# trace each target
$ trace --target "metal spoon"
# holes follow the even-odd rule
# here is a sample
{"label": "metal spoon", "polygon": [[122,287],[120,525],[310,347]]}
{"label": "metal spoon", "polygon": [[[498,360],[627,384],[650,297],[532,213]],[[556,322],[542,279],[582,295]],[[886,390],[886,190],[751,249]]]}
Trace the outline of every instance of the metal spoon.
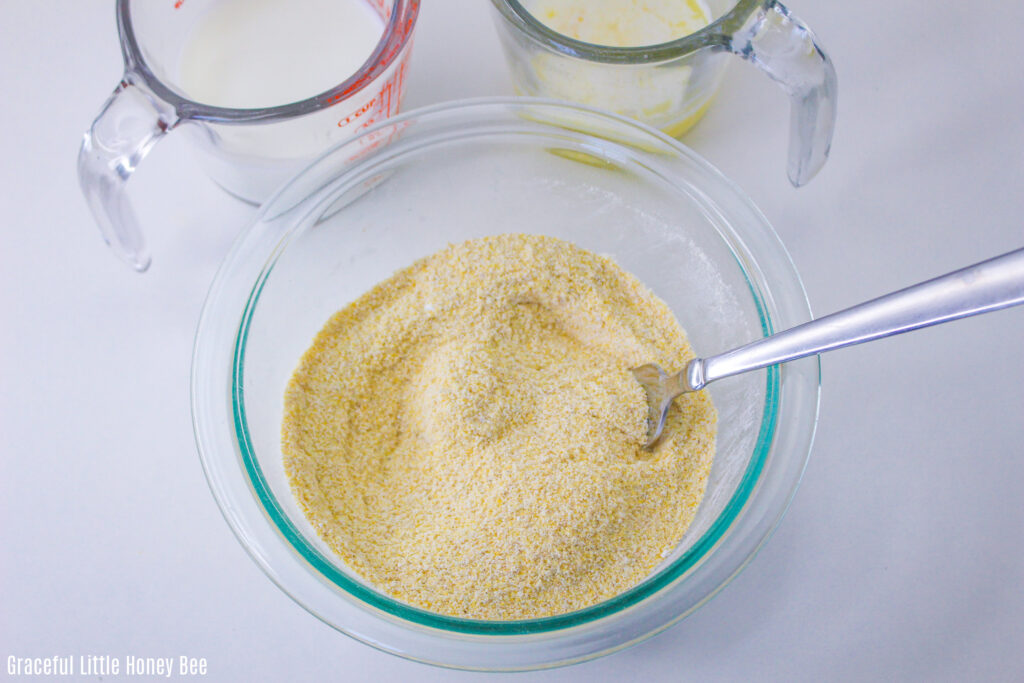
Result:
{"label": "metal spoon", "polygon": [[670,376],[656,364],[646,364],[632,369],[633,374],[646,391],[649,405],[648,439],[644,449],[653,449],[662,437],[668,410],[673,400],[683,393],[701,390],[709,382],[752,370],[961,318],[1024,303],[1024,248],[1002,255],[794,327],[718,355],[691,360],[682,371]]}

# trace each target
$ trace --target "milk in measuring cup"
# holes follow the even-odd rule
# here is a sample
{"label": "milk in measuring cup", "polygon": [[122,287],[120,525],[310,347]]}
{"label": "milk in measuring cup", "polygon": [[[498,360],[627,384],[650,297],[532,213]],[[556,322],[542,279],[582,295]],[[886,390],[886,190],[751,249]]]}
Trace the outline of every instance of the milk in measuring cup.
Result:
{"label": "milk in measuring cup", "polygon": [[190,98],[208,105],[236,108],[256,108],[283,105],[312,97],[335,87],[359,70],[381,39],[384,27],[381,17],[364,0],[225,0],[214,5],[194,28],[183,49],[180,67],[180,84]]}
{"label": "milk in measuring cup", "polygon": [[[704,113],[717,83],[697,82],[689,65],[677,65],[662,69],[610,69],[606,65],[579,60],[569,60],[560,55],[537,53],[532,56],[530,68],[536,93],[606,109],[657,125],[671,135],[678,136],[690,128]],[[660,44],[688,35],[710,24],[712,13],[703,0],[523,0],[523,6],[539,21],[555,31],[571,38],[599,46],[632,47]]]}
{"label": "milk in measuring cup", "polygon": [[[384,36],[386,7],[392,6],[382,0],[218,0],[196,18],[177,59],[178,85],[188,97],[200,103],[239,110],[287,105],[328,92],[361,71]],[[402,55],[388,54],[387,67],[376,76],[308,114],[282,116],[269,125],[185,126],[206,172],[233,195],[257,203],[333,144],[352,138],[371,125],[397,112],[403,95],[408,46]]]}

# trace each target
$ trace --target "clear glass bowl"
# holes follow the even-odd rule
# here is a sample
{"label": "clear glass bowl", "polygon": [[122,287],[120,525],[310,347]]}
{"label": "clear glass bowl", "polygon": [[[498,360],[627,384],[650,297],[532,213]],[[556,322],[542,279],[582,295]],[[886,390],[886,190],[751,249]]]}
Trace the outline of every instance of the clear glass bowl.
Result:
{"label": "clear glass bowl", "polygon": [[271,198],[231,249],[213,283],[198,328],[193,362],[192,401],[196,441],[208,481],[227,521],[251,556],[280,588],[324,622],[368,644],[408,658],[453,667],[492,670],[532,669],[581,661],[636,643],[689,614],[725,585],[751,558],[778,522],[793,495],[809,455],[817,415],[819,367],[815,357],[721,381],[709,387],[719,414],[718,448],[705,499],[679,548],[640,584],[613,599],[578,612],[534,620],[503,622],[460,619],[431,613],[389,598],[355,575],[320,541],[293,499],[284,471],[279,439],[284,387],[302,353],[331,314],[398,269],[453,242],[488,234],[522,232],[548,234],[612,256],[671,306],[699,355],[712,354],[810,319],[806,296],[789,257],[764,217],[743,193],[700,157],[673,139],[627,119],[545,100],[491,99],[448,104],[400,115],[327,152]]}

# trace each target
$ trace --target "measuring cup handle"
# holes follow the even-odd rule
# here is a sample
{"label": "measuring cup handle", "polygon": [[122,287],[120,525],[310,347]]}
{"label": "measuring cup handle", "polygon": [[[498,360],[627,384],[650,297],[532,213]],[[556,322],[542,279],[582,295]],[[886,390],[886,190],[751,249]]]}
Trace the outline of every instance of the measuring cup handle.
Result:
{"label": "measuring cup handle", "polygon": [[790,132],[788,159],[788,175],[792,184],[798,187],[809,181],[822,167],[828,156],[832,139],[836,114],[837,82],[834,67],[808,27],[777,0],[764,0],[746,19],[742,25],[729,39],[729,50],[757,66],[783,87],[791,99]]}
{"label": "measuring cup handle", "polygon": [[78,156],[78,176],[82,191],[105,240],[119,256],[141,273],[148,268],[151,259],[145,250],[136,215],[125,195],[125,186],[138,164],[154,144],[178,122],[178,116],[172,106],[132,79],[128,72],[105,104],[84,137]]}

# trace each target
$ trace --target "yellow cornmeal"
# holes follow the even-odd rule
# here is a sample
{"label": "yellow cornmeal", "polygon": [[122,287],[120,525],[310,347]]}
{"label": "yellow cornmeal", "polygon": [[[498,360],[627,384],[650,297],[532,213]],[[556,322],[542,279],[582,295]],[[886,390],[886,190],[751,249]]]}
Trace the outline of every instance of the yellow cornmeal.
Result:
{"label": "yellow cornmeal", "polygon": [[702,499],[714,449],[716,414],[706,392],[682,395],[670,416],[666,437],[653,455],[643,452],[647,415],[645,394],[628,369],[647,361],[678,369],[693,355],[680,326],[665,304],[613,261],[555,238],[504,234],[455,244],[400,271],[334,315],[306,351],[286,390],[282,443],[293,492],[321,537],[353,571],[393,598],[446,615],[504,620],[540,617],[576,610],[609,598],[640,582],[677,545]]}

